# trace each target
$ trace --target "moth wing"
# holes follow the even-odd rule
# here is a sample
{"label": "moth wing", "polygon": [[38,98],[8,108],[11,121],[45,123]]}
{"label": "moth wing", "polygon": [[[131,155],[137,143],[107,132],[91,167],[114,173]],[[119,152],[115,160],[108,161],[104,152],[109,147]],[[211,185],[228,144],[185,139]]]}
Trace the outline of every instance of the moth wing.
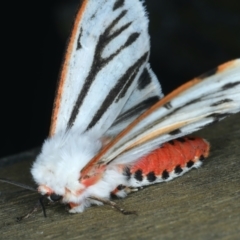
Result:
{"label": "moth wing", "polygon": [[62,131],[70,129],[79,133],[85,132],[90,130],[94,131],[96,138],[101,137],[113,123],[122,110],[129,97],[134,89],[141,74],[146,65],[149,55],[149,49],[148,20],[144,9],[141,2],[137,0],[127,1],[118,1],[114,0],[102,1],[92,1],[84,0],[77,14],[63,64],[61,75],[54,105],[50,132],[50,136]]}
{"label": "moth wing", "polygon": [[156,76],[150,67],[150,64],[147,64],[140,76],[137,83],[136,87],[130,96],[128,100],[124,106],[121,112],[110,128],[108,130],[105,135],[110,136],[115,136],[124,129],[139,116],[157,102],[163,97],[161,86]]}
{"label": "moth wing", "polygon": [[83,171],[83,175],[91,170],[95,164],[130,164],[158,147],[163,143],[171,140],[191,133],[200,129],[205,126],[222,119],[229,115],[240,111],[240,58],[226,63],[207,73],[183,85],[159,101],[153,106],[139,117],[106,146],[97,156],[90,161]]}

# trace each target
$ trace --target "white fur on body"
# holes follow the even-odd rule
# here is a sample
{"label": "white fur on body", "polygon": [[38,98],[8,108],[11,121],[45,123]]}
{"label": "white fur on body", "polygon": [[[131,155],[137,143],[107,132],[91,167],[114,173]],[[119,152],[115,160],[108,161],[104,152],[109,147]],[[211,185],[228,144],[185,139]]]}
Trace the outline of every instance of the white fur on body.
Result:
{"label": "white fur on body", "polygon": [[[127,185],[126,176],[123,175],[118,171],[116,166],[109,166],[105,171],[102,178],[98,182],[91,186],[87,187],[82,184],[79,180],[81,176],[80,171],[91,159],[98,152],[101,147],[101,142],[95,139],[89,134],[78,134],[71,132],[66,133],[59,133],[45,141],[41,152],[34,163],[31,172],[35,181],[39,186],[38,191],[44,195],[54,193],[63,197],[62,200],[63,203],[74,203],[80,205],[70,210],[70,212],[82,212],[84,208],[90,206],[91,202],[97,203],[89,199],[89,197],[93,196],[109,200],[111,191],[113,191],[119,184]],[[80,190],[82,194],[78,194]]]}
{"label": "white fur on body", "polygon": [[[77,134],[70,131],[66,134],[60,133],[45,141],[41,152],[34,163],[31,172],[35,181],[39,186],[38,191],[43,195],[50,195],[53,193],[62,196],[62,202],[66,204],[69,203],[73,203],[76,205],[69,212],[73,213],[82,212],[85,208],[90,206],[93,204],[101,205],[103,203],[90,199],[92,197],[96,197],[102,199],[110,199],[110,194],[120,185],[136,188],[145,186],[161,182],[165,182],[182,175],[191,169],[184,166],[182,174],[176,174],[174,171],[169,173],[170,175],[169,179],[164,179],[159,175],[154,182],[150,182],[145,176],[142,181],[138,181],[132,174],[131,177],[127,176],[123,173],[123,168],[121,168],[116,164],[114,162],[108,165],[101,178],[97,182],[90,186],[86,186],[79,180],[81,176],[81,170],[96,154],[102,146],[101,141],[95,139],[92,134]],[[129,191],[127,188],[116,192],[117,197],[125,197]],[[196,168],[200,166],[201,162],[197,161],[191,168]]]}

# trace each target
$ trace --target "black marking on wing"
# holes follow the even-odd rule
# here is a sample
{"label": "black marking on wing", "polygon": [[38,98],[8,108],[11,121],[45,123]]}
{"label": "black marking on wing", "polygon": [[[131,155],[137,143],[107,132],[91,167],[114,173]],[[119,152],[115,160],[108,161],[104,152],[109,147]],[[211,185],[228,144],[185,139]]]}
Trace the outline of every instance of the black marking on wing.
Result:
{"label": "black marking on wing", "polygon": [[115,101],[115,102],[119,101],[122,97],[124,97],[127,91],[134,80],[140,68],[144,62],[146,62],[149,53],[145,53],[135,64],[130,67],[129,68],[126,72],[118,81],[114,88],[112,88],[108,95],[106,97],[101,106],[96,113],[87,127],[87,130],[91,129],[99,120],[103,115],[111,104]]}
{"label": "black marking on wing", "polygon": [[77,41],[77,46],[76,50],[78,50],[82,48],[81,41],[82,32],[82,28],[81,26],[80,30]]}
{"label": "black marking on wing", "polygon": [[207,116],[208,117],[213,118],[214,123],[219,121],[224,118],[230,115],[230,113],[214,113]]}
{"label": "black marking on wing", "polygon": [[213,121],[205,125],[205,126],[209,126],[208,127],[215,124],[216,123],[217,123],[223,119],[224,118],[232,114],[230,113],[213,113],[207,116],[209,118],[214,118],[211,120]]}
{"label": "black marking on wing", "polygon": [[138,37],[139,37],[140,33],[136,32],[131,34],[123,47],[125,48],[132,44],[134,42],[135,42]]}
{"label": "black marking on wing", "polygon": [[217,73],[218,69],[219,68],[215,68],[203,74],[198,77],[199,79],[203,79],[211,76]]}
{"label": "black marking on wing", "polygon": [[224,103],[233,102],[233,100],[229,99],[225,99],[221,100],[217,102],[210,105],[212,107],[220,105]]}
{"label": "black marking on wing", "polygon": [[[124,44],[117,49],[116,51],[106,58],[102,58],[102,53],[111,40],[115,38],[119,35],[133,23],[131,21],[120,28],[112,32],[114,28],[118,23],[126,14],[128,10],[124,10],[116,17],[99,37],[96,47],[95,53],[93,58],[93,62],[88,75],[75,103],[68,121],[68,129],[73,125],[76,118],[78,114],[80,108],[83,103],[84,99],[86,96],[95,79],[98,72],[116,56],[124,49],[133,43],[139,37],[140,33],[135,32],[131,34]],[[137,70],[137,65],[142,61],[145,56],[145,53],[142,58],[141,58],[132,66],[133,70]],[[96,119],[93,123],[89,124],[89,127],[93,126],[97,122]],[[125,92],[121,90],[122,94]]]}
{"label": "black marking on wing", "polygon": [[150,84],[152,79],[147,69],[145,68],[140,77],[139,78],[138,83],[138,87],[136,87],[140,90],[145,89],[143,88],[147,88],[145,87]]}
{"label": "black marking on wing", "polygon": [[230,83],[224,85],[223,87],[222,85],[222,90],[226,90],[230,88],[232,88],[240,84],[240,81],[236,82]]}
{"label": "black marking on wing", "polygon": [[158,95],[153,97],[151,97],[134,106],[122,114],[117,118],[112,126],[115,126],[121,122],[133,117],[134,116],[139,114],[145,110],[149,108],[156,103],[159,99]]}
{"label": "black marking on wing", "polygon": [[194,99],[188,102],[183,106],[177,109],[176,111],[177,111],[183,107],[186,107],[187,106],[198,102],[201,101],[202,98],[197,98],[195,99]]}
{"label": "black marking on wing", "polygon": [[199,158],[200,161],[204,161],[205,159],[205,158],[202,154]]}
{"label": "black marking on wing", "polygon": [[181,133],[181,130],[179,129],[175,129],[177,130],[174,130],[168,133],[171,135],[176,135]]}
{"label": "black marking on wing", "polygon": [[172,108],[171,102],[169,102],[165,104],[164,107],[169,110],[170,109]]}
{"label": "black marking on wing", "polygon": [[162,173],[162,178],[165,179],[169,178],[169,174],[167,170],[164,170]]}
{"label": "black marking on wing", "polygon": [[119,8],[123,6],[125,1],[123,0],[116,0],[115,4],[114,2],[113,11],[114,11]]}
{"label": "black marking on wing", "polygon": [[140,169],[136,171],[134,175],[134,178],[139,181],[142,181],[143,180],[142,169],[141,171]]}
{"label": "black marking on wing", "polygon": [[191,160],[187,162],[187,167],[190,168],[194,165],[194,162]]}
{"label": "black marking on wing", "polygon": [[180,165],[177,165],[174,170],[174,171],[176,174],[180,174],[183,170]]}
{"label": "black marking on wing", "polygon": [[156,180],[156,176],[154,172],[152,171],[150,172],[145,176],[147,176],[147,180],[150,182],[154,182]]}

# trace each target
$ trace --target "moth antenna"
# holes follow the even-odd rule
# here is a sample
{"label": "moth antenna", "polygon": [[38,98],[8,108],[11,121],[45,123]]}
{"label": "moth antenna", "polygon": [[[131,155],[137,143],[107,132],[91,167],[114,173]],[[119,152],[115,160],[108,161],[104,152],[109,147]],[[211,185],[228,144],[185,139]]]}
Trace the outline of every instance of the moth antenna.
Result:
{"label": "moth antenna", "polygon": [[122,208],[115,203],[115,202],[108,200],[96,197],[89,197],[89,199],[95,200],[103,203],[104,204],[108,205],[114,208],[118,211],[125,215],[128,215],[133,214],[137,215],[137,212],[135,211],[127,211]]}
{"label": "moth antenna", "polygon": [[38,210],[40,207],[41,206],[43,213],[44,217],[47,217],[45,207],[43,203],[43,200],[45,196],[40,196],[40,197],[35,205],[32,210],[23,216],[19,217],[17,217],[17,220],[18,222],[24,220],[22,219],[26,219],[30,217],[34,212],[38,211]]}
{"label": "moth antenna", "polygon": [[11,184],[25,189],[37,192],[37,189],[36,189],[32,187],[18,182],[11,180],[3,178],[0,178],[0,182],[3,182]]}
{"label": "moth antenna", "polygon": [[[17,221],[22,221],[20,220],[26,219],[32,215],[32,214],[38,210],[40,206],[41,206],[43,213],[44,217],[48,217],[46,215],[45,205],[44,207],[43,198],[46,196],[40,196],[40,197],[35,205],[32,210],[25,215],[20,217],[17,217]],[[11,184],[31,191],[37,192],[37,189],[36,189],[32,187],[15,181],[3,178],[0,178],[0,182],[3,182]]]}
{"label": "moth antenna", "polygon": [[45,196],[40,196],[39,201],[38,201],[40,204],[41,205],[44,217],[47,217],[44,203],[43,204],[43,200]]}

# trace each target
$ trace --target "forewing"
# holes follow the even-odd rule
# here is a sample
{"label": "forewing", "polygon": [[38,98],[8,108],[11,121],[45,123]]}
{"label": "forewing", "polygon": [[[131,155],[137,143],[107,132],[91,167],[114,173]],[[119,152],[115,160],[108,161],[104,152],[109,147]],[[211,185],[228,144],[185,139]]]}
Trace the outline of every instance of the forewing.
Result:
{"label": "forewing", "polygon": [[209,124],[219,121],[229,115],[240,111],[240,59],[223,64],[214,70],[187,83],[165,97],[138,118],[126,129],[122,132],[111,142],[85,167],[84,171],[88,172],[96,163],[101,164],[129,164],[156,148],[163,143],[196,131]]}
{"label": "forewing", "polygon": [[135,87],[148,59],[149,51],[148,20],[144,9],[141,2],[137,0],[126,1],[116,0],[110,0],[106,1],[102,0],[83,0],[76,17],[63,65],[53,111],[50,135],[72,128],[80,133],[90,130],[94,131],[96,138],[102,136],[118,116]]}
{"label": "forewing", "polygon": [[147,64],[140,76],[137,83],[136,87],[130,96],[128,100],[124,106],[120,114],[113,124],[106,133],[107,136],[116,136],[119,132],[123,130],[132,122],[139,116],[148,109],[161,99],[163,95],[160,83],[154,73],[151,69],[149,64]]}

